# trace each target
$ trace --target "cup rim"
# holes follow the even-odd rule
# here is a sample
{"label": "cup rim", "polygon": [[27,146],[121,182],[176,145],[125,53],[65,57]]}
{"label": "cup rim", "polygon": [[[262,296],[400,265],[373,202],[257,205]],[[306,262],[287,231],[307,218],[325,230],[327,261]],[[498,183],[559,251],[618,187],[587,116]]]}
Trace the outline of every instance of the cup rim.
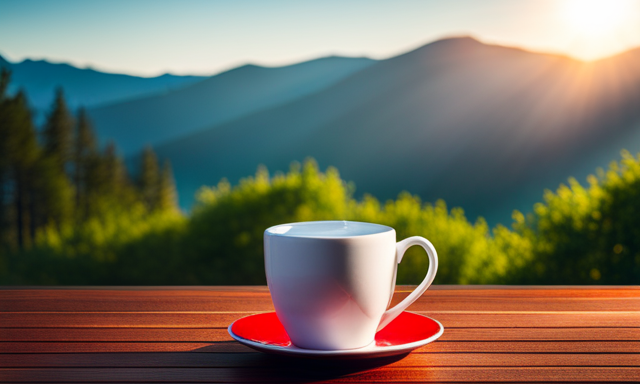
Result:
{"label": "cup rim", "polygon": [[[320,239],[342,239],[357,238],[380,235],[387,232],[395,231],[394,228],[385,225],[366,222],[343,220],[325,220],[323,221],[310,221],[287,223],[275,225],[270,227],[265,230],[264,234],[270,236],[297,238]],[[319,224],[327,224],[329,223],[352,223],[360,225],[364,225],[377,228],[377,230],[370,233],[337,236],[333,235],[325,235],[289,234],[285,232],[277,232],[273,230],[279,228]]]}

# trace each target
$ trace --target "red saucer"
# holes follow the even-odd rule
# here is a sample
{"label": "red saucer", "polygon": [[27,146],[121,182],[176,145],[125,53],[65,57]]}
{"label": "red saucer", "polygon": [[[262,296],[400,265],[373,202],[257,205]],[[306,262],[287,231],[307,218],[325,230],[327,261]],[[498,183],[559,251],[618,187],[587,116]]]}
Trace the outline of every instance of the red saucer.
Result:
{"label": "red saucer", "polygon": [[289,355],[328,356],[379,357],[406,353],[437,339],[443,333],[444,327],[437,321],[425,316],[405,311],[375,335],[375,343],[362,348],[350,350],[337,350],[333,351],[304,349],[294,346],[284,328],[278,319],[275,312],[269,312],[250,316],[239,319],[229,326],[228,331],[235,340],[250,347],[263,352],[285,354]]}

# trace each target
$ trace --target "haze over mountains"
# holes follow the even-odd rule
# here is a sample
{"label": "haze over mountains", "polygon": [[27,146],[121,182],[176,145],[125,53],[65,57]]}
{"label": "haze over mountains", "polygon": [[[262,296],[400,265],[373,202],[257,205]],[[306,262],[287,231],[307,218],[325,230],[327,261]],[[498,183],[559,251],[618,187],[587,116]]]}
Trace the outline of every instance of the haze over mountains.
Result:
{"label": "haze over mountains", "polygon": [[246,65],[222,73],[178,90],[114,104],[90,110],[90,114],[100,135],[114,140],[126,154],[133,154],[147,144],[155,145],[250,114],[259,110],[267,109],[319,91],[376,62],[366,58],[328,57],[283,67],[270,68],[253,65]]}
{"label": "haze over mountains", "polygon": [[91,69],[82,69],[63,63],[53,63],[43,60],[34,61],[28,59],[18,63],[10,63],[0,55],[0,68],[8,68],[12,73],[12,80],[9,90],[10,94],[21,88],[25,91],[33,109],[40,114],[48,109],[53,101],[56,88],[63,87],[66,99],[70,107],[75,109],[80,106],[91,107],[143,96],[149,94],[173,90],[205,78],[198,76],[178,76],[167,74],[158,77],[148,78],[119,74],[104,73]]}
{"label": "haze over mountains", "polygon": [[370,193],[381,199],[394,198],[402,189],[417,194],[427,201],[444,198],[450,206],[462,206],[471,218],[482,215],[492,222],[508,222],[513,209],[530,210],[534,202],[539,201],[545,188],[555,188],[569,176],[582,177],[619,156],[620,148],[639,151],[640,95],[640,55],[638,50],[594,63],[585,63],[561,56],[533,53],[517,49],[483,44],[471,38],[458,38],[438,41],[408,53],[372,65],[321,91],[268,110],[255,113],[158,147],[159,154],[172,160],[183,204],[188,206],[194,193],[201,184],[211,184],[226,176],[232,183],[254,172],[257,164],[264,164],[271,170],[286,170],[290,162],[312,156],[323,166],[335,165],[345,179],[354,181],[359,193]]}
{"label": "haze over mountains", "polygon": [[181,205],[188,209],[199,186],[215,184],[224,176],[232,182],[254,173],[259,163],[273,171],[288,169],[290,162],[312,156],[323,166],[336,165],[344,179],[355,181],[358,195],[369,193],[381,199],[394,198],[402,190],[420,195],[425,202],[443,198],[451,206],[462,206],[470,219],[483,215],[492,223],[508,223],[513,208],[529,212],[545,188],[554,189],[572,175],[581,181],[596,168],[618,158],[621,148],[640,152],[640,49],[588,64],[562,56],[528,52],[519,49],[484,44],[469,37],[441,40],[396,57],[380,61],[357,58],[326,58],[279,68],[244,66],[176,89],[90,109],[101,139],[115,138],[119,147],[131,154],[146,143],[156,144],[160,157],[169,158],[173,164]]}

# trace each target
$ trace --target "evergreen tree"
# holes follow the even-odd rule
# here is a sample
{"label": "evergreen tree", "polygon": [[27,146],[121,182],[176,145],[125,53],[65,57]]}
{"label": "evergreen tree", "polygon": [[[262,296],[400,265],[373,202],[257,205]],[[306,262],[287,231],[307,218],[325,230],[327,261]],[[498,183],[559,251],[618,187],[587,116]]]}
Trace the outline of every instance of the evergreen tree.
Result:
{"label": "evergreen tree", "polygon": [[0,102],[4,101],[7,97],[6,92],[6,90],[10,81],[10,72],[7,68],[2,68],[0,71]]}
{"label": "evergreen tree", "polygon": [[158,193],[158,203],[157,210],[172,210],[177,208],[177,195],[171,165],[169,161],[165,160],[159,180]]}
{"label": "evergreen tree", "polygon": [[158,161],[156,154],[151,147],[147,147],[143,150],[138,183],[142,200],[150,212],[158,208],[160,177]]}
{"label": "evergreen tree", "polygon": [[109,142],[106,147],[104,153],[105,175],[105,192],[112,195],[120,194],[129,187],[129,181],[126,169],[121,159],[118,157],[116,148],[114,142]]}
{"label": "evergreen tree", "polygon": [[106,167],[105,159],[99,153],[95,152],[88,155],[85,161],[85,170],[83,184],[84,191],[79,211],[84,219],[99,213],[99,206],[102,202],[111,197],[111,194],[105,189],[107,184]]}
{"label": "evergreen tree", "polygon": [[43,132],[44,138],[45,154],[53,159],[61,171],[64,171],[67,163],[72,158],[72,143],[73,119],[67,108],[62,89],[58,88],[56,97],[49,115]]}
{"label": "evergreen tree", "polygon": [[92,193],[94,189],[99,189],[105,172],[101,172],[102,165],[96,147],[96,142],[91,124],[84,108],[78,110],[73,156],[74,170],[74,181],[76,192],[76,209],[82,218],[86,218],[90,212],[89,203],[89,197]]}
{"label": "evergreen tree", "polygon": [[58,89],[51,111],[47,118],[43,133],[43,154],[38,160],[35,171],[38,175],[34,179],[34,204],[38,222],[41,226],[53,224],[59,228],[71,218],[73,211],[73,203],[74,197],[73,186],[67,176],[67,164],[73,157],[73,136],[74,121],[67,108],[62,89]]}
{"label": "evergreen tree", "polygon": [[17,220],[16,225],[18,236],[18,243],[19,247],[24,248],[29,242],[35,231],[35,226],[32,221],[34,212],[31,212],[29,199],[32,186],[33,166],[38,156],[38,149],[35,129],[33,125],[31,113],[27,105],[27,101],[24,93],[20,92],[14,99],[14,106],[13,111],[15,139],[17,143],[16,150],[13,154],[14,158],[15,197],[16,215]]}
{"label": "evergreen tree", "polygon": [[[2,184],[2,192],[3,238],[13,237],[13,241],[8,240],[22,249],[28,244],[32,231],[32,214],[29,203],[31,182],[34,164],[38,156],[38,148],[35,130],[32,121],[32,117],[24,94],[21,90],[15,97],[9,98],[3,95],[0,102],[0,180]],[[8,73],[4,71],[2,82],[6,84],[8,80]]]}
{"label": "evergreen tree", "polygon": [[9,234],[11,225],[7,200],[9,178],[8,173],[9,160],[8,155],[9,140],[10,140],[8,123],[7,122],[9,112],[6,91],[10,78],[10,73],[7,69],[3,68],[0,72],[0,244],[5,245],[9,242]]}
{"label": "evergreen tree", "polygon": [[38,227],[53,225],[59,230],[64,225],[70,222],[73,212],[74,188],[64,172],[60,167],[58,161],[55,157],[43,155],[39,157],[35,165],[33,181],[33,197],[32,201],[36,215],[35,219]]}

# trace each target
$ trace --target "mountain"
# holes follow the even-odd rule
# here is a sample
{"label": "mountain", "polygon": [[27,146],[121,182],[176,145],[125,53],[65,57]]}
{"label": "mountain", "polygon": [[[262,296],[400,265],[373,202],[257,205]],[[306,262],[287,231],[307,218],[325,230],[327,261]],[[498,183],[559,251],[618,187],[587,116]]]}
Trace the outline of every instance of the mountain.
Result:
{"label": "mountain", "polygon": [[9,92],[13,93],[20,89],[24,89],[33,108],[42,115],[42,112],[47,111],[53,101],[56,88],[62,87],[70,107],[75,108],[79,106],[91,107],[123,100],[140,97],[151,94],[166,92],[204,79],[204,77],[192,76],[176,76],[168,74],[151,78],[138,77],[129,75],[105,73],[90,69],[82,69],[66,64],[51,63],[43,60],[35,61],[27,59],[19,63],[11,63],[0,56],[0,67],[11,69],[12,77]]}
{"label": "mountain", "polygon": [[530,211],[533,203],[540,200],[544,188],[554,189],[570,175],[582,178],[596,167],[619,157],[619,149],[640,150],[640,49],[589,64],[562,56],[529,52],[520,49],[484,44],[470,37],[440,40],[408,53],[373,64],[322,90],[269,109],[256,112],[173,141],[158,148],[159,155],[172,160],[182,206],[189,206],[198,187],[217,183],[224,176],[232,182],[254,173],[258,164],[265,164],[271,171],[287,169],[290,162],[312,156],[323,166],[336,165],[344,179],[355,181],[358,193],[368,192],[381,199],[394,198],[402,189],[419,195],[427,202],[442,198],[451,206],[462,206],[470,218],[485,216],[490,223],[509,222],[512,209]]}
{"label": "mountain", "polygon": [[230,70],[189,86],[174,91],[128,101],[89,110],[100,137],[104,139],[113,139],[125,153],[130,154],[140,150],[146,144],[155,145],[206,128],[233,120],[254,112],[276,106],[319,91],[330,86],[344,78],[373,64],[374,60],[363,58],[328,57],[288,66],[271,68],[247,65]]}

